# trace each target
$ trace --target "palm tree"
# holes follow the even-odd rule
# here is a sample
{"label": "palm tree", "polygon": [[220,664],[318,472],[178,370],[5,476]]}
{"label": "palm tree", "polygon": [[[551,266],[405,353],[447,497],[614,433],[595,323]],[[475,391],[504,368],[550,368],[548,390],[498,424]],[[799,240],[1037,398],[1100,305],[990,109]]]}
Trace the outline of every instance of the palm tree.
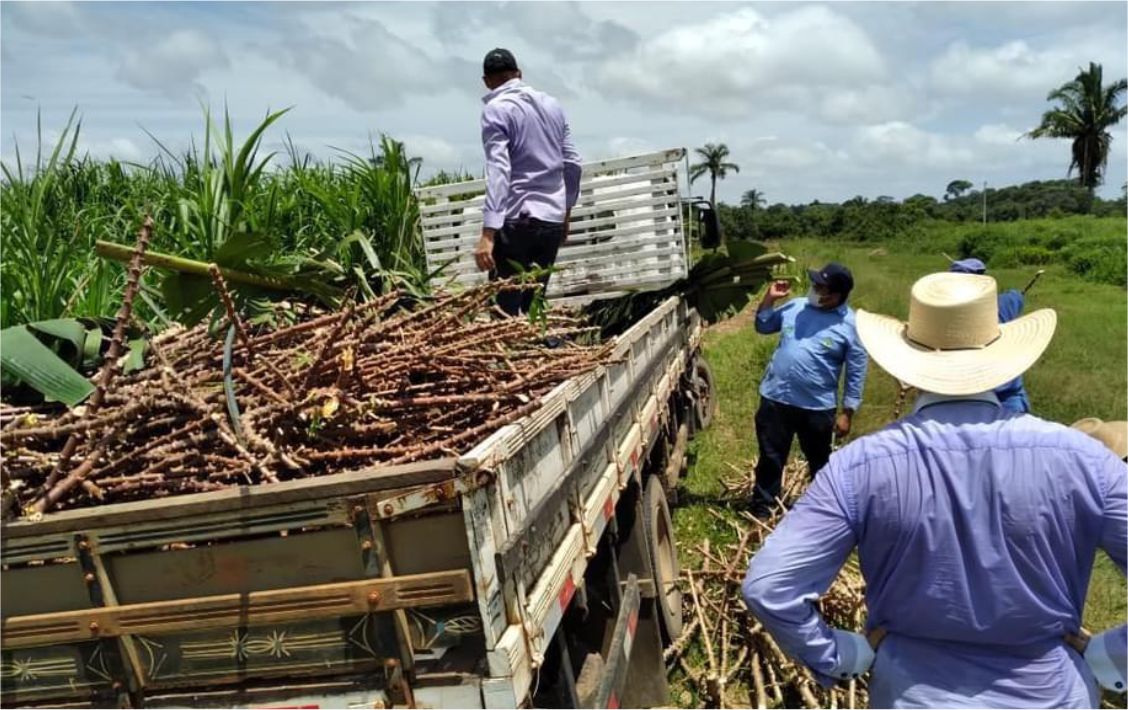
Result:
{"label": "palm tree", "polygon": [[748,208],[753,212],[765,204],[765,198],[762,192],[755,189],[751,189],[744,192],[741,199],[741,205]]}
{"label": "palm tree", "polygon": [[1119,104],[1119,99],[1128,89],[1128,80],[1122,79],[1107,87],[1102,86],[1102,65],[1091,62],[1088,70],[1080,70],[1076,78],[1051,92],[1046,101],[1059,102],[1056,106],[1043,114],[1040,125],[1024,136],[1035,139],[1044,137],[1072,139],[1072,158],[1068,175],[1077,168],[1081,185],[1091,190],[1101,184],[1109,153],[1112,136],[1107,129],[1117,124],[1125,117],[1128,107]]}
{"label": "palm tree", "polygon": [[707,143],[704,147],[695,149],[696,153],[703,158],[702,162],[692,165],[689,174],[691,183],[708,172],[711,180],[711,192],[710,203],[715,207],[716,203],[715,196],[717,178],[724,179],[727,175],[728,171],[739,172],[739,166],[733,163],[725,162],[725,158],[729,157],[729,149],[724,143],[718,144]]}

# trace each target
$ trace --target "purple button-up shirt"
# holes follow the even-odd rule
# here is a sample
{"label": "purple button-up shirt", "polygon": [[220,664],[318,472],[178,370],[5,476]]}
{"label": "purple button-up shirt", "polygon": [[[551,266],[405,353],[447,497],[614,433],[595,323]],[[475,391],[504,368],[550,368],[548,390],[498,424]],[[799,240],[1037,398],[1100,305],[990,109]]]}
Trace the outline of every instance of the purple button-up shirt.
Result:
{"label": "purple button-up shirt", "polygon": [[[866,583],[867,630],[880,627],[890,632],[877,651],[870,684],[871,707],[1095,707],[1099,698],[1090,665],[1061,638],[1078,631],[1096,550],[1102,547],[1123,573],[1128,540],[1127,466],[1095,439],[1061,425],[1003,410],[991,393],[964,399],[923,396],[915,413],[837,451],[752,560],[743,586],[746,603],[784,650],[810,667],[823,683],[838,675],[848,651],[841,648],[813,604],[827,589],[855,547]],[[1105,635],[1101,647],[1123,668],[1127,635],[1123,626]]]}
{"label": "purple button-up shirt", "polygon": [[581,173],[581,159],[572,142],[569,127],[559,103],[551,96],[533,89],[517,79],[512,79],[483,97],[484,106],[481,119],[482,140],[486,158],[486,197],[483,211],[485,228],[500,229],[507,220],[516,219],[523,214],[547,222],[561,223],[578,198]]}

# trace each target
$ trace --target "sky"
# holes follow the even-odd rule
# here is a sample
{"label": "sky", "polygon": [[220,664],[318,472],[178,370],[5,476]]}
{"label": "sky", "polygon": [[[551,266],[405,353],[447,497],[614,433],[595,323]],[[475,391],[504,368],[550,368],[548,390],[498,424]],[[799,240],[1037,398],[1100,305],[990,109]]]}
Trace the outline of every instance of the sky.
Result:
{"label": "sky", "polygon": [[[269,111],[292,107],[266,134],[265,149],[282,150],[287,135],[302,150],[330,160],[341,150],[366,153],[370,138],[388,133],[424,160],[423,177],[440,169],[480,172],[481,57],[496,45],[513,50],[529,85],[557,96],[565,108],[577,146],[587,160],[723,141],[741,170],[718,184],[718,199],[735,203],[746,189],[760,190],[769,203],[836,202],[855,197],[942,195],[949,181],[962,179],[994,186],[1066,177],[1069,141],[1020,139],[1048,107],[1046,95],[1093,61],[1103,65],[1106,84],[1128,75],[1128,2],[514,2],[155,2],[3,2],[0,12],[0,159],[11,165],[17,144],[23,157],[35,151],[39,115],[45,142],[57,137],[75,107],[82,120],[80,149],[95,157],[146,163],[160,151],[156,141],[177,152],[204,135],[204,105],[220,116],[226,103],[238,139],[248,134]],[[1115,127],[1103,197],[1118,198],[1128,170],[1128,122]],[[699,181],[693,192],[707,195],[708,185]]]}

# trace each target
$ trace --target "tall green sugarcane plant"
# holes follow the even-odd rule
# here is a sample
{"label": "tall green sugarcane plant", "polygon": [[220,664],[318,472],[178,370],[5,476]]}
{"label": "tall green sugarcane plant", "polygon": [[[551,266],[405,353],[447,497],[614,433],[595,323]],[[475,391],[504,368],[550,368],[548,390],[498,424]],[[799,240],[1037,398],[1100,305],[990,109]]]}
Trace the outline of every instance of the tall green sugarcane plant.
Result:
{"label": "tall green sugarcane plant", "polygon": [[[17,144],[14,165],[3,164],[1,223],[4,259],[0,265],[0,325],[9,335],[5,342],[37,340],[71,367],[87,374],[96,363],[89,350],[106,339],[96,336],[121,302],[126,275],[121,263],[132,249],[128,241],[145,214],[154,216],[154,229],[133,313],[137,324],[156,331],[175,321],[189,324],[220,312],[219,300],[207,266],[217,264],[230,285],[232,298],[248,321],[267,320],[287,312],[274,306],[277,301],[318,301],[332,308],[350,290],[364,301],[395,286],[425,298],[430,280],[418,235],[418,208],[411,190],[418,178],[419,161],[406,155],[402,144],[387,137],[370,142],[368,155],[345,153],[336,165],[303,156],[289,141],[290,166],[278,165],[278,155],[264,148],[268,131],[287,111],[268,113],[242,141],[237,140],[228,111],[217,122],[206,109],[204,140],[179,154],[150,134],[160,152],[149,164],[95,161],[79,152],[81,120],[74,111],[56,142],[45,148],[41,128],[34,161],[27,164]],[[61,402],[81,397],[80,388],[70,387]],[[4,373],[8,385],[18,376],[9,371]]]}

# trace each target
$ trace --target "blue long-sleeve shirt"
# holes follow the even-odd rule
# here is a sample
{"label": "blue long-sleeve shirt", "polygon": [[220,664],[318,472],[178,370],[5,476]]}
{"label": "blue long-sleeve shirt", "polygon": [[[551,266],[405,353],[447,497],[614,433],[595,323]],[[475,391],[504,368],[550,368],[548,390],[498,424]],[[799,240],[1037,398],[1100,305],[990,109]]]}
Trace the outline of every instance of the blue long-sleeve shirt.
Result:
{"label": "blue long-sleeve shirt", "polygon": [[854,310],[844,303],[831,311],[810,306],[806,298],[795,298],[778,308],[768,308],[758,312],[755,319],[755,330],[762,334],[780,333],[780,340],[760,384],[760,396],[782,403],[809,410],[824,410],[837,408],[839,380],[845,368],[843,408],[856,410],[860,407],[869,358],[856,335]]}
{"label": "blue long-sleeve shirt", "polygon": [[[998,388],[994,391],[1004,408],[1014,412],[1025,413],[1030,412],[1030,407],[1022,376],[1020,376]],[[1006,323],[1016,319],[1021,315],[1024,305],[1024,295],[1016,289],[1010,289],[999,294],[998,299],[998,316],[1000,323]]]}
{"label": "blue long-sleeve shirt", "polygon": [[1098,652],[1123,681],[1128,634],[1123,626],[1103,634],[1097,648],[1086,652],[1087,661],[1061,640],[1064,634],[1078,632],[1096,550],[1104,549],[1123,573],[1128,542],[1128,467],[1097,441],[1065,426],[1005,411],[989,393],[964,399],[923,395],[914,414],[839,449],[752,560],[742,589],[749,608],[786,652],[803,661],[824,683],[837,676],[848,655],[814,607],[855,547],[866,584],[867,630],[882,627],[889,632],[877,651],[870,683],[871,707],[1095,707],[1099,698],[1090,665]]}
{"label": "blue long-sleeve shirt", "polygon": [[531,88],[518,79],[512,79],[486,95],[481,120],[481,136],[486,159],[486,193],[483,214],[485,228],[500,229],[506,220],[518,218],[522,214],[547,222],[561,223],[578,198],[582,168],[580,157],[574,146],[565,114],[557,101],[549,95]]}

